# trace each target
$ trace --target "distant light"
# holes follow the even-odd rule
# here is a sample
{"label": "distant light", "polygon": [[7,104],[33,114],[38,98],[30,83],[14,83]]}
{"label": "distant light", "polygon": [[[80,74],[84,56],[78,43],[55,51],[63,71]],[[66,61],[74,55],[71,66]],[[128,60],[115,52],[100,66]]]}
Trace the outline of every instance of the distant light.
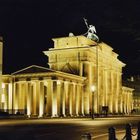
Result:
{"label": "distant light", "polygon": [[132,75],[130,81],[133,82],[134,82],[134,77]]}

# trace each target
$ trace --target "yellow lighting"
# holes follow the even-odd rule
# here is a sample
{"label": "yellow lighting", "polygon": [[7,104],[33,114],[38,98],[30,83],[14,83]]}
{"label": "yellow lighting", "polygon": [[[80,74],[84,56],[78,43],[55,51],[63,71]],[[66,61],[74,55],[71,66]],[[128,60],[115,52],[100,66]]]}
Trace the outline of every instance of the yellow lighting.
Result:
{"label": "yellow lighting", "polygon": [[27,115],[30,116],[31,114],[30,106],[28,104],[27,109]]}
{"label": "yellow lighting", "polygon": [[[139,99],[136,99],[133,104],[133,89],[126,87],[122,86],[122,68],[126,65],[118,59],[118,54],[115,53],[112,48],[103,42],[97,43],[88,38],[84,36],[74,36],[70,35],[72,36],[53,39],[54,43],[54,48],[51,48],[43,53],[49,58],[48,66],[49,64],[50,69],[45,68],[34,65],[16,72],[14,77],[11,75],[2,77],[0,80],[1,84],[0,104],[0,109],[4,109],[15,110],[15,114],[20,109],[27,109],[26,114],[30,117],[34,116],[43,117],[46,115],[48,116],[57,117],[61,114],[65,116],[70,115],[76,116],[85,115],[91,115],[91,116],[95,113],[102,113],[100,107],[101,106],[106,106],[110,109],[108,113],[130,113],[134,105],[137,109],[140,105]],[[31,68],[31,67],[45,70],[50,72],[45,74],[41,73],[36,73],[32,74],[26,73],[22,74],[22,76],[18,76],[18,72]],[[22,83],[27,79],[31,79],[26,81],[26,84]],[[17,81],[19,82],[15,82],[15,76]],[[42,79],[40,82],[40,77]],[[1,65],[1,58],[0,63]],[[1,43],[0,48],[1,49]]]}
{"label": "yellow lighting", "polygon": [[6,88],[5,87],[5,84],[3,82],[2,84],[2,89]]}
{"label": "yellow lighting", "polygon": [[54,94],[53,101],[52,116],[52,117],[56,117],[57,115],[57,99],[56,94]]}
{"label": "yellow lighting", "polygon": [[5,96],[6,95],[2,94],[1,101],[3,104],[5,101]]}
{"label": "yellow lighting", "polygon": [[93,92],[97,89],[96,88],[93,84],[91,87],[91,91]]}
{"label": "yellow lighting", "polygon": [[8,98],[9,104],[10,105],[8,105],[10,110],[11,108],[12,110],[12,84],[10,82],[9,86],[8,93],[9,100]]}
{"label": "yellow lighting", "polygon": [[52,116],[55,117],[57,116],[57,105],[55,104],[54,103],[53,108]]}
{"label": "yellow lighting", "polygon": [[57,85],[60,85],[61,83],[59,79],[57,82]]}
{"label": "yellow lighting", "polygon": [[44,85],[45,86],[47,87],[48,86],[48,82],[45,82]]}
{"label": "yellow lighting", "polygon": [[40,106],[39,113],[39,117],[42,117],[43,115],[43,108],[44,110],[43,105],[43,99],[41,97],[40,102]]}

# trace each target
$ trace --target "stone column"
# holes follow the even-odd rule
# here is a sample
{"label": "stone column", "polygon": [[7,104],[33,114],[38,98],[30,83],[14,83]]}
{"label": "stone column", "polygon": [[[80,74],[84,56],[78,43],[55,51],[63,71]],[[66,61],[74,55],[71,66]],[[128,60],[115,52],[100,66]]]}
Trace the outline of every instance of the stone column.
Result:
{"label": "stone column", "polygon": [[7,84],[4,84],[4,87],[2,89],[2,109],[4,109],[4,111],[7,111],[7,106],[8,108],[7,103],[8,103],[7,96],[7,87],[8,89]]}
{"label": "stone column", "polygon": [[61,100],[61,81],[59,79],[57,82],[57,114],[58,116],[62,115],[61,108],[62,105]]}
{"label": "stone column", "polygon": [[[43,102],[43,108],[44,108],[43,113],[45,117],[46,115],[49,115],[47,114],[47,106],[48,106],[48,101],[47,100],[48,99],[48,94],[47,91],[48,91],[48,88],[47,85],[48,85],[47,83],[46,80],[44,80],[40,82],[44,82],[42,83],[43,84],[43,89],[44,91],[40,91],[45,93],[43,93],[44,96],[43,98],[45,98],[43,99],[45,101]],[[41,85],[40,85],[41,86]],[[41,87],[40,88],[41,88]]]}
{"label": "stone column", "polygon": [[26,83],[26,87],[27,101],[27,114],[29,118],[31,115],[31,91],[32,91],[31,87],[31,83],[29,82]]}
{"label": "stone column", "polygon": [[[88,91],[88,98],[89,98],[89,112],[91,112],[92,109],[92,91],[91,91],[91,87],[93,86],[93,71],[92,71],[92,64],[91,63],[86,65],[88,65],[88,81],[89,81],[87,92]],[[79,88],[80,88],[79,83],[78,86],[79,86]],[[80,94],[82,94],[80,93]],[[79,97],[79,98],[81,98]],[[80,90],[80,89],[79,89]],[[79,95],[80,96],[80,95]],[[80,99],[79,100],[80,100]]]}
{"label": "stone column", "polygon": [[119,112],[122,113],[123,113],[123,101],[122,92],[119,96],[119,103],[120,101],[119,108]]}
{"label": "stone column", "polygon": [[39,115],[40,101],[40,97],[39,99],[40,93],[40,82],[41,81],[37,80],[35,82],[35,89],[34,93],[35,91],[36,104],[36,115]]}
{"label": "stone column", "polygon": [[127,90],[126,94],[127,92],[126,97],[127,110],[127,113],[129,113],[129,92]]}
{"label": "stone column", "polygon": [[83,102],[84,98],[83,100],[83,94],[82,85],[81,84],[77,85],[79,86],[79,113],[80,115],[84,115],[84,106]]}
{"label": "stone column", "polygon": [[109,86],[110,90],[109,103],[110,114],[111,113],[113,113],[113,99],[114,87],[115,81],[114,83],[113,73],[111,69],[109,73],[110,73],[110,88]]}
{"label": "stone column", "polygon": [[53,81],[51,80],[47,80],[47,101],[46,114],[48,116],[52,116],[53,115],[52,112],[52,108],[53,98],[52,93],[53,95]]}
{"label": "stone column", "polygon": [[26,82],[28,81],[24,81],[23,86],[23,104],[24,114],[27,113],[27,99],[26,86]]}
{"label": "stone column", "polygon": [[125,90],[124,93],[124,113],[127,113],[127,95]]}
{"label": "stone column", "polygon": [[52,99],[52,117],[57,117],[58,116],[57,111],[57,82],[55,81],[53,81],[53,86]]}
{"label": "stone column", "polygon": [[[89,109],[90,109],[90,101],[89,101],[89,95],[90,93],[89,93],[89,89],[90,87],[89,87],[90,85],[89,85],[89,82],[88,83],[86,83],[84,91],[85,94],[84,94],[84,98],[85,100],[84,100],[84,112],[85,112],[85,114],[89,114]],[[83,66],[84,68],[83,68],[83,74],[86,76],[87,76],[88,79],[87,80],[89,80],[89,69],[88,69],[88,64],[87,63],[83,63]],[[76,85],[76,88],[77,88],[77,85]],[[77,89],[76,89],[77,92]],[[76,93],[77,94],[77,93]],[[77,95],[76,96],[77,96]]]}
{"label": "stone column", "polygon": [[76,87],[75,83],[71,83],[73,84],[72,95],[72,113],[75,117],[76,113],[76,94],[75,96],[76,92]]}
{"label": "stone column", "polygon": [[105,95],[104,93],[105,99],[105,106],[108,106],[108,73],[106,69],[105,72],[105,86],[104,84],[105,88]]}
{"label": "stone column", "polygon": [[13,95],[14,93],[13,106],[14,112],[15,114],[18,110],[18,100],[17,87],[17,83],[15,81],[14,86],[14,91]]}
{"label": "stone column", "polygon": [[64,85],[65,99],[65,114],[68,115],[69,115],[69,102],[68,89],[68,82],[65,82]]}
{"label": "stone column", "polygon": [[65,102],[66,98],[65,93],[65,82],[61,83],[63,84],[62,88],[63,88],[62,92],[63,90],[62,95],[62,115],[65,116],[66,114],[65,109],[66,111],[65,107],[66,109],[65,105],[66,106]]}
{"label": "stone column", "polygon": [[117,85],[118,87],[117,82],[117,76],[115,71],[113,70],[111,71],[112,75],[111,73],[112,78],[111,76],[111,81],[112,85],[111,83],[111,88],[112,102],[112,113],[116,113],[117,101],[116,102],[117,98]]}
{"label": "stone column", "polygon": [[133,96],[132,98],[132,93],[130,93],[130,113],[132,110],[132,100]]}
{"label": "stone column", "polygon": [[84,117],[84,96],[83,93],[84,95],[83,89],[83,85],[81,85],[81,113]]}
{"label": "stone column", "polygon": [[103,100],[102,103],[104,107],[106,104],[105,98],[106,96],[105,97],[106,93],[106,83],[105,74],[105,70],[103,68],[103,74],[102,72],[103,76],[102,85],[103,83],[102,87],[103,85],[103,90],[102,97],[103,95],[102,100]]}
{"label": "stone column", "polygon": [[26,83],[25,85],[26,81],[24,81],[22,85],[22,105],[23,113],[25,113],[26,109],[25,111],[26,107],[26,101],[27,103],[26,96]]}
{"label": "stone column", "polygon": [[69,93],[69,112],[70,116],[74,115],[72,113],[72,108],[73,110],[72,106],[73,108],[72,103],[72,91],[73,87],[72,89],[72,83],[69,82],[69,91],[68,89]]}
{"label": "stone column", "polygon": [[125,92],[123,90],[123,113],[126,113],[126,103],[125,96]]}
{"label": "stone column", "polygon": [[[98,67],[98,74],[97,87],[97,113],[100,113],[101,109],[102,102],[101,97],[101,91],[102,93],[101,86],[101,70],[99,66]],[[96,92],[96,91],[95,90],[95,92]]]}
{"label": "stone column", "polygon": [[65,116],[65,112],[63,112],[63,108],[66,108],[64,107],[66,106],[63,107],[64,103],[66,102],[62,100],[65,100],[63,99],[64,97],[64,82],[62,80],[60,83],[60,116]]}
{"label": "stone column", "polygon": [[[92,94],[95,94],[93,95],[94,97],[94,111],[95,115],[97,113],[99,113],[99,68],[97,64],[95,71],[95,76],[96,74],[95,80],[96,78],[95,83],[96,89],[94,93],[91,94],[91,100],[92,98]],[[92,112],[92,107],[91,110]],[[92,104],[92,103],[91,102],[91,104]]]}
{"label": "stone column", "polygon": [[80,76],[83,76],[83,62],[80,62],[80,74],[79,72]]}
{"label": "stone column", "polygon": [[111,72],[111,90],[110,95],[111,93],[111,100],[110,101],[112,108],[111,107],[112,111],[111,113],[116,113],[116,107],[117,105],[115,100],[114,99],[116,96],[117,98],[117,92],[116,94],[117,90],[116,92],[117,86],[117,80],[116,82],[117,78],[116,75],[113,70],[109,71]]}
{"label": "stone column", "polygon": [[118,100],[120,92],[120,83],[119,78],[120,80],[120,75],[117,71],[116,76],[116,99],[115,97],[116,101],[116,105],[115,112],[118,113],[119,107],[119,100]]}
{"label": "stone column", "polygon": [[109,112],[112,113],[112,106],[113,108],[112,102],[113,104],[112,99],[113,99],[112,96],[112,91],[113,79],[111,71],[108,71],[108,98],[109,96],[108,100]]}
{"label": "stone column", "polygon": [[19,105],[18,109],[19,107],[19,112],[22,114],[24,114],[25,108],[25,87],[24,82],[19,82],[18,85],[18,97],[19,95],[18,100],[18,107]]}
{"label": "stone column", "polygon": [[104,71],[102,67],[100,68],[100,72],[99,85],[99,90],[100,96],[99,94],[100,99],[99,97],[100,109],[100,113],[102,110],[102,106],[105,106],[104,95],[104,84],[105,86],[104,79]]}
{"label": "stone column", "polygon": [[122,113],[124,113],[124,93],[122,88]]}
{"label": "stone column", "polygon": [[131,106],[132,108],[131,103],[131,91],[129,94],[129,112],[130,114],[132,109]]}
{"label": "stone column", "polygon": [[80,106],[79,101],[80,103],[79,94],[80,92],[78,84],[75,86],[77,87],[76,90],[77,88],[76,93],[76,115],[79,116],[79,104]]}
{"label": "stone column", "polygon": [[131,112],[133,109],[133,97],[132,92],[134,91],[131,91],[130,96],[130,106]]}
{"label": "stone column", "polygon": [[27,86],[28,88],[27,84],[28,86],[28,81],[25,81],[24,84],[24,107],[25,111],[24,109],[24,114],[27,114],[27,93],[28,95],[27,91],[28,93]]}
{"label": "stone column", "polygon": [[19,81],[17,84],[17,88],[18,100],[18,112],[21,111],[21,105],[22,103],[21,98],[22,100],[21,93],[21,83]]}
{"label": "stone column", "polygon": [[44,111],[44,82],[42,81],[40,81],[39,92],[40,90],[39,95],[39,117],[43,117]]}
{"label": "stone column", "polygon": [[32,86],[31,84],[32,88],[31,86],[32,90],[31,94],[32,106],[32,115],[35,116],[37,115],[36,112],[37,114],[36,109],[37,102],[36,95],[36,86],[35,82],[32,82]]}
{"label": "stone column", "polygon": [[121,79],[120,74],[121,73],[117,72],[118,80],[118,90],[117,88],[118,95],[117,93],[118,97],[118,111],[119,113],[123,113],[123,106],[122,108],[123,104],[122,93],[122,85],[121,84],[123,83],[120,83],[120,77]]}
{"label": "stone column", "polygon": [[[98,78],[98,113],[101,113],[102,111],[102,106],[104,106],[104,96],[102,95],[104,95],[103,91],[104,93],[103,87],[105,83],[103,81],[104,79],[103,78],[104,74],[103,76],[104,73],[102,67],[99,67],[98,70],[99,71],[98,74],[99,75]],[[95,90],[95,92],[96,92],[96,91]]]}
{"label": "stone column", "polygon": [[9,114],[12,114],[12,99],[13,101],[12,96],[12,83],[9,83],[8,86],[8,104]]}

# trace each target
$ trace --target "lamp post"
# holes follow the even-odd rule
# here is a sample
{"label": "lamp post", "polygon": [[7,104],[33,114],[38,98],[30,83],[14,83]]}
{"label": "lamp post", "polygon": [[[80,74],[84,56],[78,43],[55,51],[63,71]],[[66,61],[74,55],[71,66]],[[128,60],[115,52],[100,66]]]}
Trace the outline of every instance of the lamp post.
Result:
{"label": "lamp post", "polygon": [[91,88],[92,97],[92,101],[91,114],[92,119],[94,119],[94,93],[96,89],[95,85],[92,85]]}

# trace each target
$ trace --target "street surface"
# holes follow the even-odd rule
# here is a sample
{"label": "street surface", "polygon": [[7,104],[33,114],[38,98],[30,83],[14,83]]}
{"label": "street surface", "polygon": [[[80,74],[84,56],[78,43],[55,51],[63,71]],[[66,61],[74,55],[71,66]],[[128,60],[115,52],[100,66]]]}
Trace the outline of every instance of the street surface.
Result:
{"label": "street surface", "polygon": [[116,128],[117,132],[117,136],[118,140],[121,140],[125,134],[124,135],[125,129],[125,124],[130,123],[132,124],[132,127],[134,131],[133,133],[136,133],[136,125],[140,120],[140,116],[136,116],[134,117],[123,117],[103,118],[96,118],[93,120],[90,118],[70,119],[67,118],[63,119],[12,119],[0,119],[0,140],[81,140],[81,135],[82,135],[86,132],[88,132],[92,134],[92,139],[95,140],[108,140],[108,128],[112,126]]}

